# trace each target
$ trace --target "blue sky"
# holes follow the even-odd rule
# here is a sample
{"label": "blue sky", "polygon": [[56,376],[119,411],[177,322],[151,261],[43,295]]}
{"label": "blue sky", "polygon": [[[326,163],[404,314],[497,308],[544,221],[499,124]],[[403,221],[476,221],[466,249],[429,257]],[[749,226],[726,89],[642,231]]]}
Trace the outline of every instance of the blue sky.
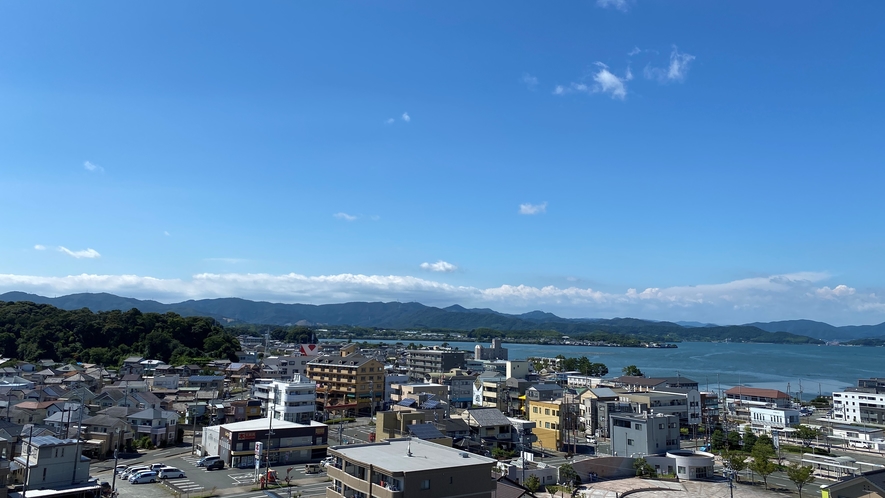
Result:
{"label": "blue sky", "polygon": [[523,312],[538,308],[571,317],[633,317],[725,323],[804,318],[847,324],[885,322],[885,233],[881,207],[883,114],[884,6],[881,2],[658,2],[603,0],[552,5],[535,3],[306,2],[68,3],[4,2],[0,7],[0,208],[0,290],[22,290],[47,295],[101,291],[164,301],[230,296],[285,302],[412,301]]}

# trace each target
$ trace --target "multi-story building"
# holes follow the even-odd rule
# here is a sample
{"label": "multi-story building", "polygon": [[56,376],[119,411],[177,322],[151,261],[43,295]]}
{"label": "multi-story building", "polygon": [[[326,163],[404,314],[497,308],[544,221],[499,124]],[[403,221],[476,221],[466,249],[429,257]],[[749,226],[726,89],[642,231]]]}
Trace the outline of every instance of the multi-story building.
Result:
{"label": "multi-story building", "polygon": [[533,422],[537,425],[533,432],[537,436],[539,445],[544,448],[560,451],[565,445],[576,442],[578,427],[579,405],[576,398],[563,398],[547,401],[531,401],[527,404],[529,421]]}
{"label": "multi-story building", "polygon": [[317,384],[300,374],[294,374],[289,381],[274,380],[269,382],[260,382],[253,385],[253,398],[260,400],[264,403],[264,417],[269,413],[274,419],[302,423],[308,423],[315,418],[317,404]]}
{"label": "multi-story building", "polygon": [[672,414],[678,416],[682,427],[688,427],[701,424],[701,401],[700,394],[696,389],[681,390],[672,389],[667,390],[640,392],[626,392],[619,395],[620,400],[641,404],[654,413]]}
{"label": "multi-story building", "polygon": [[331,484],[326,490],[326,498],[402,498],[416,496],[431,498],[492,498],[497,482],[490,475],[496,460],[413,438],[391,439],[380,443],[331,447],[328,452],[335,460],[327,469]]}
{"label": "multi-story building", "polygon": [[751,427],[755,431],[759,431],[769,433],[773,430],[782,430],[790,427],[794,427],[800,424],[800,414],[799,410],[788,408],[768,408],[756,406],[749,407]]}
{"label": "multi-story building", "polygon": [[500,339],[494,338],[491,343],[491,347],[485,347],[481,345],[476,345],[474,352],[474,359],[479,360],[508,360],[508,350],[502,347],[502,343]]}
{"label": "multi-story building", "polygon": [[327,413],[333,412],[342,416],[353,415],[366,415],[375,410],[383,399],[385,391],[385,378],[384,365],[376,359],[351,352],[355,349],[351,347],[341,349],[341,356],[327,356],[319,357],[308,363],[308,377],[317,384],[317,407]]}
{"label": "multi-story building", "polygon": [[672,450],[679,450],[680,441],[679,421],[676,416],[659,413],[652,415],[646,412],[642,414],[610,414],[611,449],[615,455],[625,457],[635,457],[664,454]]}
{"label": "multi-story building", "polygon": [[426,394],[436,401],[448,403],[448,386],[432,383],[405,383],[403,384],[392,384],[391,388],[390,401],[396,403],[408,398],[417,399],[420,394]]}
{"label": "multi-story building", "polygon": [[769,405],[780,408],[790,407],[791,399],[789,395],[778,390],[748,387],[742,386],[736,386],[725,391],[726,402],[730,405],[747,407],[752,406],[767,406]]}
{"label": "multi-story building", "polygon": [[466,352],[453,350],[408,350],[406,358],[406,364],[409,377],[414,380],[422,380],[430,374],[448,372],[455,368],[464,368]]}
{"label": "multi-story building", "polygon": [[263,447],[261,452],[262,464],[268,457],[271,465],[276,465],[317,461],[326,456],[328,429],[327,425],[314,421],[303,424],[281,420],[269,420],[265,418],[235,423],[204,427],[200,449],[202,455],[218,455],[231,467],[254,467],[256,454],[256,443],[260,442]]}
{"label": "multi-story building", "polygon": [[312,361],[317,358],[317,355],[301,355],[271,356],[264,358],[262,361],[261,378],[265,378],[281,380],[290,379],[296,374],[307,375],[308,371],[308,364]]}
{"label": "multi-story building", "polygon": [[23,439],[21,455],[14,459],[19,468],[15,474],[16,481],[24,483],[29,490],[71,488],[69,487],[87,482],[90,472],[90,459],[80,458],[84,445],[75,439],[60,439],[50,436],[41,436]]}
{"label": "multi-story building", "polygon": [[885,425],[885,392],[879,394],[879,388],[850,388],[843,391],[833,393],[833,418],[846,423],[856,423],[876,425]]}

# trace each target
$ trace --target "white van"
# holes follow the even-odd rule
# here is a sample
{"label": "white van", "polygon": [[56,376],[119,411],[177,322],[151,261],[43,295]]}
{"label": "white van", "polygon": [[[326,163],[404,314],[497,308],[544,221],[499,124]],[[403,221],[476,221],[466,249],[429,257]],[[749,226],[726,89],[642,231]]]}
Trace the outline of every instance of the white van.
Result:
{"label": "white van", "polygon": [[132,484],[153,483],[157,482],[157,472],[153,471],[144,471],[138,473],[134,475],[129,478],[129,482]]}

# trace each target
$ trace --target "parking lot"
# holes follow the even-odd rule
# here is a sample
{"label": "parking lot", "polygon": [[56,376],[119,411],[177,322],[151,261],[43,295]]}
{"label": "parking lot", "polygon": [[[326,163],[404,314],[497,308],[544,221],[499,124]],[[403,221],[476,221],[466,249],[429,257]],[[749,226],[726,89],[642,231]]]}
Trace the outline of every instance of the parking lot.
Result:
{"label": "parking lot", "polygon": [[[170,479],[166,483],[148,484],[132,484],[119,478],[115,481],[120,497],[131,498],[152,498],[169,496],[174,492],[180,492],[184,495],[199,495],[209,493],[237,498],[267,498],[261,490],[251,491],[259,486],[254,483],[255,469],[226,468],[222,470],[209,471],[197,465],[199,458],[190,454],[190,447],[177,447],[143,453],[136,459],[121,459],[119,463],[127,465],[147,465],[159,463],[178,468],[185,472],[186,478]],[[293,497],[299,493],[304,497],[325,495],[325,489],[327,485],[325,472],[309,475],[304,473],[304,464],[274,466],[281,481],[285,479],[287,469],[292,469],[289,473]],[[103,481],[113,482],[113,460],[94,465],[92,475]],[[283,496],[288,495],[286,487],[276,490]]]}

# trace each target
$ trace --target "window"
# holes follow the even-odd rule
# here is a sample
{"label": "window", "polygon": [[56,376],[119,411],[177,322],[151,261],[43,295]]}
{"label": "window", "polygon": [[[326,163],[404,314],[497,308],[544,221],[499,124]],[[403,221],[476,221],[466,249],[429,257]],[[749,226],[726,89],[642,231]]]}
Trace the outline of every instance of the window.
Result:
{"label": "window", "polygon": [[550,424],[549,422],[545,422],[545,428],[548,429],[550,428]]}
{"label": "window", "polygon": [[677,474],[685,474],[686,472],[686,468],[683,466],[678,466],[677,469]]}
{"label": "window", "polygon": [[632,439],[627,439],[627,444],[631,446],[634,445],[634,440]]}
{"label": "window", "polygon": [[426,490],[430,489],[430,480],[422,480],[420,489],[422,490]]}
{"label": "window", "polygon": [[642,424],[636,423],[635,425],[635,429],[638,430],[642,430],[643,427]]}
{"label": "window", "polygon": [[545,409],[545,415],[550,415],[550,411],[549,409]]}

